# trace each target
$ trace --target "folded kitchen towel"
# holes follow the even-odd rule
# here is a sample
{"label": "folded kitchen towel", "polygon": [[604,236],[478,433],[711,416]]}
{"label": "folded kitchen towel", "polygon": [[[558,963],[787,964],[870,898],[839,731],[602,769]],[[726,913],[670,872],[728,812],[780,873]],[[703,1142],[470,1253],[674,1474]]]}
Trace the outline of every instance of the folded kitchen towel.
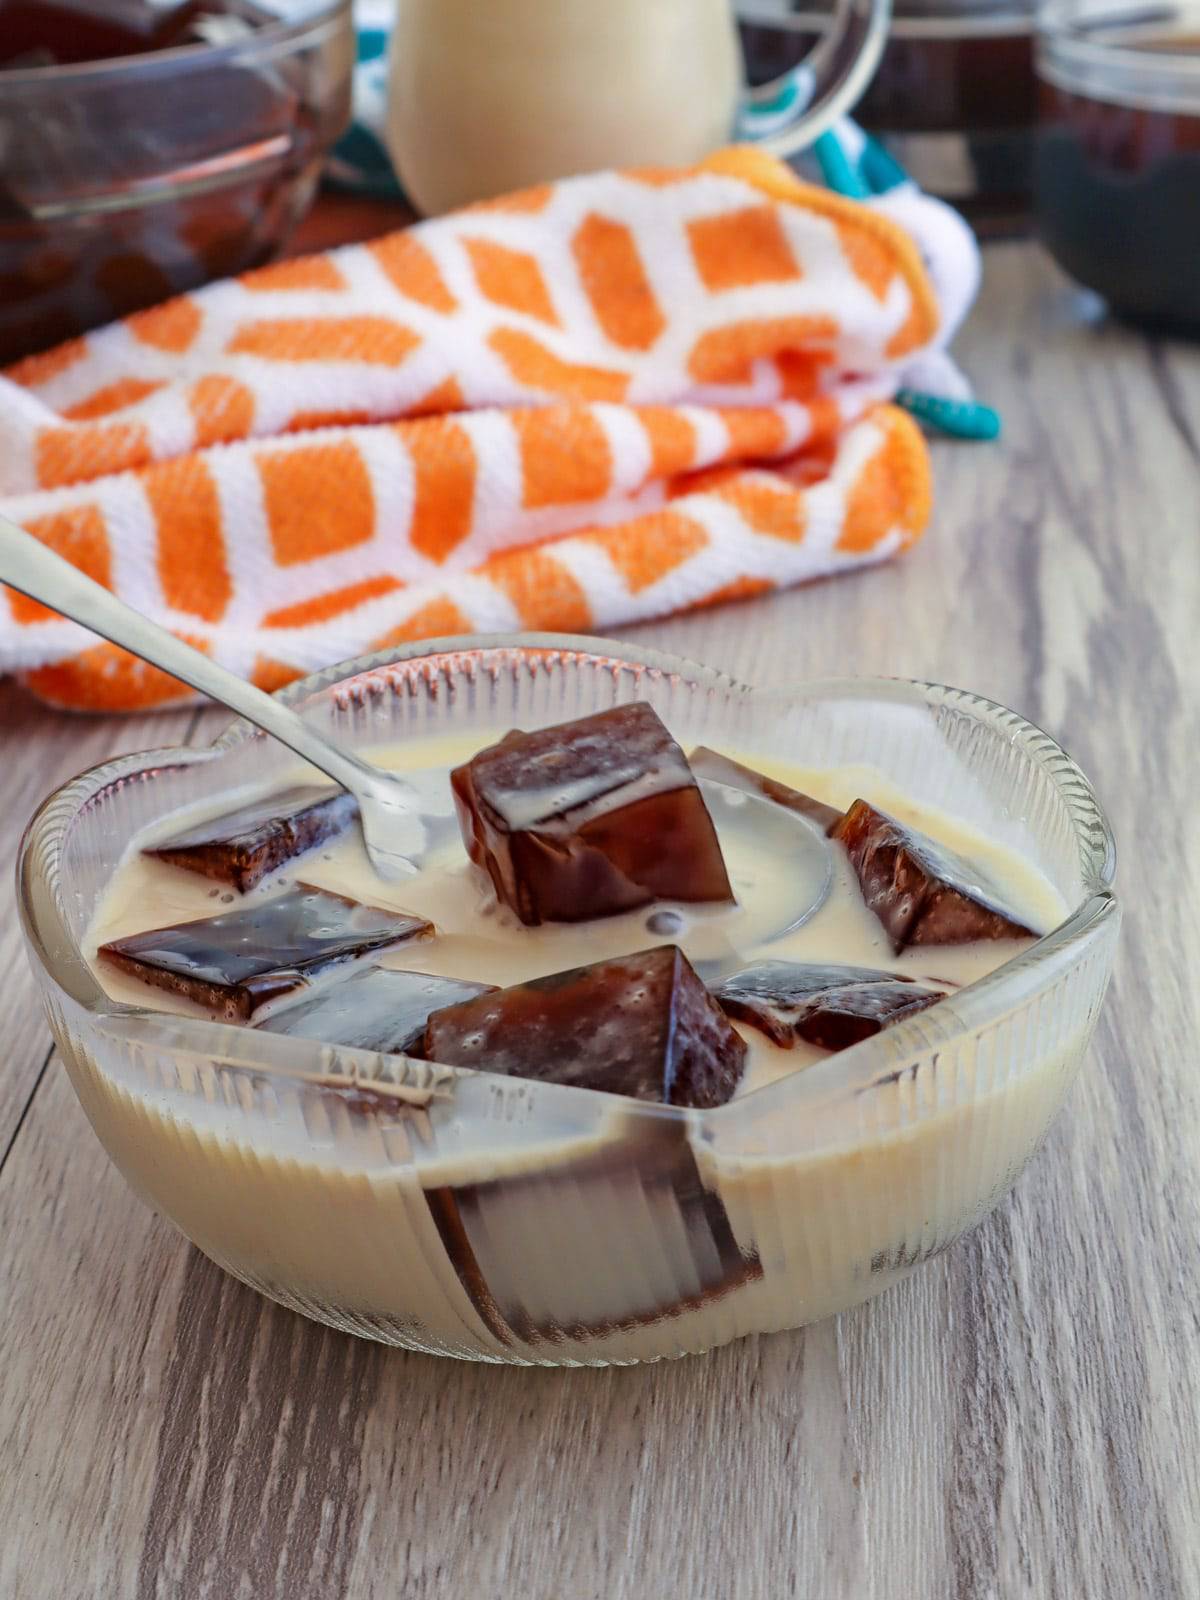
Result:
{"label": "folded kitchen towel", "polygon": [[[883,213],[802,182],[760,151],[734,147],[689,170],[591,174],[488,203],[362,245],[272,266],[175,300],[18,364],[0,379],[0,508],[139,609],[266,688],[369,649],[437,635],[522,628],[588,630],[717,603],[878,561],[913,544],[926,524],[931,499],[926,446],[913,421],[888,402],[916,358],[939,345],[940,306],[910,233]],[[0,673],[17,673],[45,700],[82,710],[135,709],[187,699],[190,691],[21,597],[0,588]]]}

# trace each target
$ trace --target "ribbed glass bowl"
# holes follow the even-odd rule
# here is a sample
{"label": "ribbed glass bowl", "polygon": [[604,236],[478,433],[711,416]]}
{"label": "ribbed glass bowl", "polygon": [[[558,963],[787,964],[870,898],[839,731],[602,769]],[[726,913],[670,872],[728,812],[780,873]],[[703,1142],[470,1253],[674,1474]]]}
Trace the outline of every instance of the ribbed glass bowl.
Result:
{"label": "ribbed glass bowl", "polygon": [[77,778],[47,800],[27,831],[18,868],[23,926],[51,1028],[86,1114],[127,1180],[220,1266],[285,1305],[346,1331],[419,1350],[494,1361],[551,1365],[625,1363],[700,1351],[748,1333],[800,1326],[874,1295],[978,1222],[1011,1186],[1040,1142],[1082,1060],[1110,973],[1118,924],[1111,835],[1087,781],[1054,741],[1010,711],[962,690],[902,681],[829,681],[765,691],[689,662],[598,640],[522,636],[424,643],[331,669],[291,688],[284,696],[351,749],[451,732],[491,734],[578,717],[637,697],[651,702],[679,738],[818,767],[867,762],[910,793],[1023,852],[1050,878],[1071,910],[1065,924],[986,978],[873,1039],[710,1112],[690,1111],[310,1042],[113,1002],[102,992],[80,949],[92,912],[132,836],[181,805],[295,771],[289,754],[237,722],[210,749],[171,749],[121,758]]}

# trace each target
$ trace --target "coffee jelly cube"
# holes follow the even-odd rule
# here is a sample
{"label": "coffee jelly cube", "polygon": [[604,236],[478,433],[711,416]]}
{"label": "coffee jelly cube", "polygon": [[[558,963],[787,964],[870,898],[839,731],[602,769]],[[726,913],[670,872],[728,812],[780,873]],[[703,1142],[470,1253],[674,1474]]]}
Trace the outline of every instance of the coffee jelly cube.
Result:
{"label": "coffee jelly cube", "polygon": [[693,750],[689,759],[691,770],[698,779],[707,779],[744,792],[761,796],[813,822],[823,831],[828,832],[843,816],[839,810],[710,748],[701,746]]}
{"label": "coffee jelly cube", "polygon": [[943,992],[893,973],[870,969],[766,960],[741,970],[715,987],[712,994],[727,1014],[762,1031],[779,1048],[791,1049],[801,1041],[832,1051],[842,1050],[943,999]]}
{"label": "coffee jelly cube", "polygon": [[[631,1107],[609,1119],[608,1136],[535,1151],[524,1165],[501,1163],[480,1181],[448,1183],[422,1191],[451,1265],[478,1316],[501,1344],[561,1348],[563,1341],[601,1337],[663,1322],[714,1303],[763,1278],[763,1267],[752,1240],[739,1240],[721,1197],[698,1164],[689,1126],[682,1119],[647,1116]],[[539,1249],[529,1250],[531,1218],[536,1220]]]}
{"label": "coffee jelly cube", "polygon": [[638,702],[534,733],[514,732],[451,773],[464,841],[472,860],[489,874],[498,899],[529,926],[548,921],[580,921],[630,910],[659,899],[693,902],[729,902],[733,898],[716,831],[684,754],[650,706]]}
{"label": "coffee jelly cube", "polygon": [[265,1031],[312,1040],[334,1046],[362,1049],[387,1054],[404,1054],[420,1044],[430,1013],[494,991],[495,987],[422,973],[378,968],[356,973],[343,981],[322,987],[312,998],[294,1003],[261,1024]]}
{"label": "coffee jelly cube", "polygon": [[858,798],[829,834],[844,846],[858,878],[866,903],[882,924],[897,952],[910,945],[937,945],[1033,936],[1035,932],[1004,906],[1002,892],[981,868]]}
{"label": "coffee jelly cube", "polygon": [[600,1090],[642,1100],[705,1108],[729,1101],[742,1077],[747,1048],[678,947],[669,945],[539,978],[431,1014],[420,1053],[431,1061]]}
{"label": "coffee jelly cube", "polygon": [[349,794],[304,785],[258,800],[231,813],[188,830],[148,850],[146,854],[229,885],[244,893],[289,861],[340,835],[357,815],[357,803]]}
{"label": "coffee jelly cube", "polygon": [[249,1021],[338,968],[432,933],[432,925],[420,917],[366,905],[307,884],[298,884],[278,897],[253,901],[228,913],[141,933],[103,945],[98,953],[102,959],[148,984],[174,992],[221,1014],[227,1021]]}

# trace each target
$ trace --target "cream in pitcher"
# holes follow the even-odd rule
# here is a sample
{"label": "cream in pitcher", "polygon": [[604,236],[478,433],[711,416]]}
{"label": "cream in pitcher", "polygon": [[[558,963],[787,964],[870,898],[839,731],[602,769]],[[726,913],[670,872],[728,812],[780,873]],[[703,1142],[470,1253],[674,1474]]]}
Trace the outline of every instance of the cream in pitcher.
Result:
{"label": "cream in pitcher", "polygon": [[[388,143],[405,191],[421,211],[428,214],[556,178],[611,166],[686,165],[700,159],[733,136],[742,81],[741,55],[729,0],[431,0],[399,0],[391,48]],[[795,94],[796,116],[765,142],[779,154],[802,147],[852,105],[869,78],[886,30],[889,0],[857,0],[844,11],[845,48],[820,47],[821,58],[835,67],[832,82],[817,80],[808,93]]]}

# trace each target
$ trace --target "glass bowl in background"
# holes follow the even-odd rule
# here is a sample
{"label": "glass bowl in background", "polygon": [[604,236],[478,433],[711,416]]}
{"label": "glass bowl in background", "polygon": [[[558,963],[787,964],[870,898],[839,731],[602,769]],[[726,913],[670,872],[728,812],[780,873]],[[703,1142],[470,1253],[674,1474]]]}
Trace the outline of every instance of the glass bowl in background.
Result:
{"label": "glass bowl in background", "polygon": [[[923,189],[959,207],[981,234],[997,236],[1029,226],[1038,92],[1033,67],[1034,0],[894,0],[887,42],[877,72],[853,112],[854,119],[876,136]],[[828,27],[829,13],[819,0],[737,0],[748,70],[754,82],[786,72]]]}
{"label": "glass bowl in background", "polygon": [[1047,0],[1040,16],[1037,56],[1042,122],[1036,165],[1037,216],[1040,235],[1061,266],[1079,282],[1099,293],[1115,313],[1165,331],[1200,336],[1200,0],[1131,5],[1125,0]]}
{"label": "glass bowl in background", "polygon": [[214,746],[122,757],[78,778],[47,800],[25,836],[19,868],[22,923],[51,1028],[80,1100],[108,1152],[136,1189],[218,1264],[279,1302],[343,1330],[424,1351],[496,1361],[552,1365],[624,1363],[700,1351],[747,1333],[798,1326],[868,1298],[949,1244],[997,1203],[1037,1148],[1081,1062],[1109,976],[1118,924],[1111,835],[1085,778],[1052,740],[1008,710],[960,690],[898,681],[834,681],[763,691],[685,661],[594,640],[521,636],[418,644],[327,671],[289,689],[284,697],[353,750],[447,733],[493,736],[589,714],[633,698],[650,701],[679,738],[815,767],[867,762],[922,802],[940,806],[1029,856],[1071,908],[1065,924],[986,978],[875,1038],[712,1111],[699,1112],[315,1043],[113,1002],[101,990],[80,949],[91,916],[131,837],[176,809],[248,783],[282,783],[295,769],[289,753],[236,722]]}
{"label": "glass bowl in background", "polygon": [[0,70],[0,365],[209,280],[262,264],[274,254],[311,203],[324,155],[348,124],[355,47],[351,0],[276,0],[276,19],[251,25],[227,16],[226,43],[197,43],[116,60]]}

